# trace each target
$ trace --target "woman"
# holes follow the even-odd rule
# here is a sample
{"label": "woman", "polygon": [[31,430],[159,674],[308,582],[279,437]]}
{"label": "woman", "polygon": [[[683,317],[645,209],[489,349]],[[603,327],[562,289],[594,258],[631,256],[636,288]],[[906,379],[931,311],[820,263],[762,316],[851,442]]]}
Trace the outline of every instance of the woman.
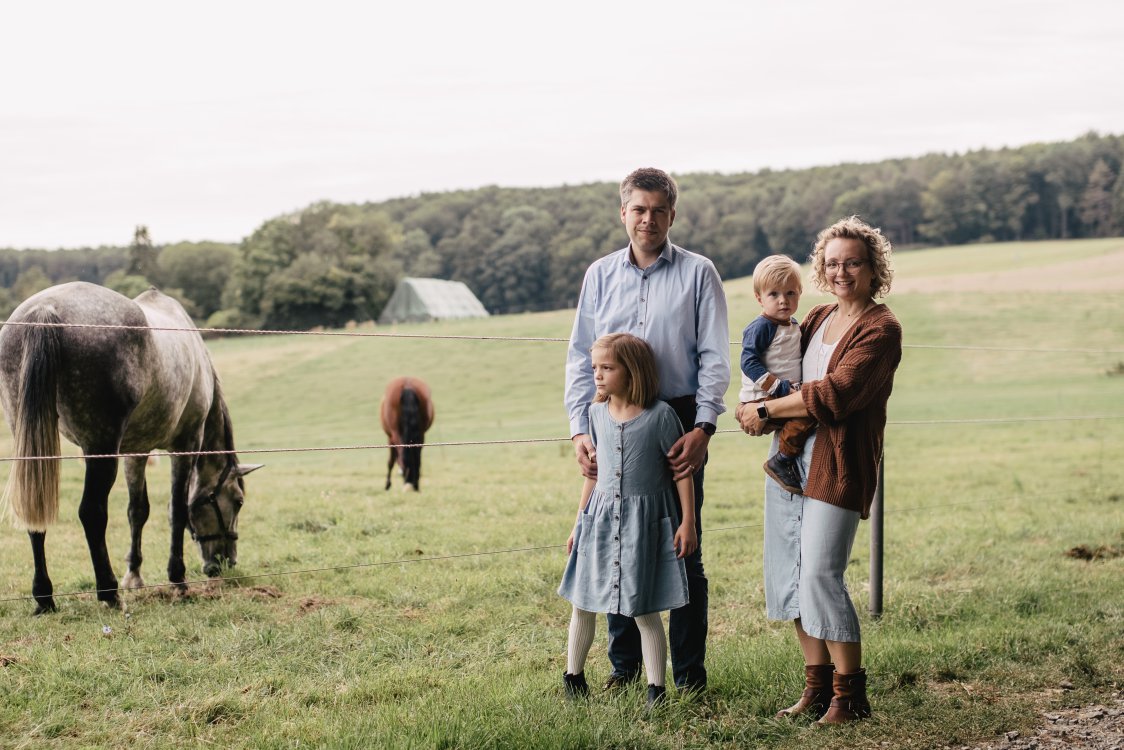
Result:
{"label": "woman", "polygon": [[893,376],[901,357],[901,326],[888,307],[874,301],[888,292],[892,278],[891,245],[880,231],[851,216],[820,232],[811,257],[815,285],[837,298],[834,303],[815,307],[802,322],[802,389],[780,399],[740,406],[736,415],[745,433],[758,436],[777,428],[768,421],[811,415],[818,423],[814,434],[804,447],[800,463],[805,476],[804,495],[787,492],[771,478],[766,479],[764,564],[768,618],[793,621],[805,662],[806,688],[799,702],[777,714],[781,716],[808,715],[827,725],[867,718],[872,714],[866,694],[866,674],[862,666],[858,616],[844,584],[844,575],[860,517],[867,518],[875,490]]}

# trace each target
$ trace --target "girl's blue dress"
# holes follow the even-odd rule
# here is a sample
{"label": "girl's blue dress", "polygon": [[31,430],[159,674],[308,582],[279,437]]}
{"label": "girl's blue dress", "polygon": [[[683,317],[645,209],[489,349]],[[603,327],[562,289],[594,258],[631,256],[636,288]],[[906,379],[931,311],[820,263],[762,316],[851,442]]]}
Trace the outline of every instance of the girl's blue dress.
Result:
{"label": "girl's blue dress", "polygon": [[687,578],[683,561],[675,556],[674,533],[679,524],[679,499],[665,454],[682,434],[681,424],[671,407],[660,401],[631,420],[619,423],[610,416],[606,403],[594,403],[590,409],[590,433],[596,449],[598,472],[597,484],[575,529],[574,542],[558,593],[581,610],[634,616],[682,607],[688,602]]}

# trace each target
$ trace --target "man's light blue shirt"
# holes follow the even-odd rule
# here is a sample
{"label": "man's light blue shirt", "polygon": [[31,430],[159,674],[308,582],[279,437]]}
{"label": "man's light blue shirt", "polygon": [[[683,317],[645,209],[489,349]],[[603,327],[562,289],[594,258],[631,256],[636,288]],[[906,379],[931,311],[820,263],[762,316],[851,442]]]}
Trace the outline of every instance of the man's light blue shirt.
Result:
{"label": "man's light blue shirt", "polygon": [[588,408],[596,393],[593,377],[590,349],[598,337],[609,333],[628,332],[646,340],[652,347],[658,363],[661,400],[693,395],[696,399],[696,422],[717,423],[717,416],[725,411],[724,397],[731,378],[727,304],[720,276],[710,260],[667,242],[657,261],[644,270],[632,263],[628,246],[592,263],[584,278],[567,355],[565,391],[565,405],[569,414],[571,436],[589,433]]}

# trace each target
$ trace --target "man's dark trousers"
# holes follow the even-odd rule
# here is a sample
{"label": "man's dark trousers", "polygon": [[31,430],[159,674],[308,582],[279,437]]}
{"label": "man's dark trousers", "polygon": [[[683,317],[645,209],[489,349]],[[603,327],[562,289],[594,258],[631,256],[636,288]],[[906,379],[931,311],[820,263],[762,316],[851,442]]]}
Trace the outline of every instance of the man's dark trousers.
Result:
{"label": "man's dark trousers", "polygon": [[[708,584],[702,561],[702,533],[701,512],[703,504],[703,488],[704,468],[700,466],[693,476],[696,528],[700,547],[684,560],[688,584],[689,604],[671,611],[669,618],[669,642],[674,682],[680,690],[702,690],[706,688],[707,674],[704,666],[708,623]],[[639,676],[642,665],[641,639],[633,618],[622,615],[608,614],[608,653],[614,676],[627,681]],[[678,416],[685,431],[692,429],[695,422],[696,403],[694,395],[667,400]]]}

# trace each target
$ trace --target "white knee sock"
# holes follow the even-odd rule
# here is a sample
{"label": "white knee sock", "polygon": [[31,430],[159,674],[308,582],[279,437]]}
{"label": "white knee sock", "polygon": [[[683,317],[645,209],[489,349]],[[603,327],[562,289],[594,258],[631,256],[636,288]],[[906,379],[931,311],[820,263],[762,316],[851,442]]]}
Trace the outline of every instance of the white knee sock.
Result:
{"label": "white knee sock", "polygon": [[659,611],[635,617],[635,621],[640,632],[643,661],[649,685],[664,686],[667,654],[667,643],[662,620]]}
{"label": "white knee sock", "polygon": [[567,672],[575,675],[583,672],[586,659],[594,639],[596,624],[596,618],[594,613],[573,607],[568,637],[567,666]]}

